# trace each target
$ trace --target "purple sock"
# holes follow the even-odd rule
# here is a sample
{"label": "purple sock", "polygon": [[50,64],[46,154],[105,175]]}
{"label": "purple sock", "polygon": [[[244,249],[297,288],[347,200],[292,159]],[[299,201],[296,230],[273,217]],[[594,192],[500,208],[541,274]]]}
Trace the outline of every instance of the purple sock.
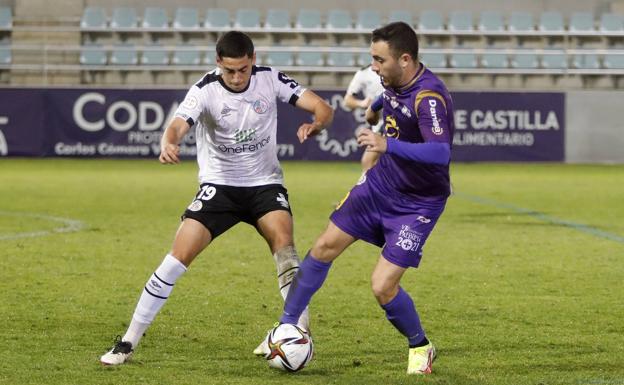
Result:
{"label": "purple sock", "polygon": [[299,267],[299,269],[291,285],[285,302],[284,309],[280,322],[285,323],[296,324],[299,319],[301,314],[308,305],[315,292],[321,287],[327,276],[331,263],[327,263],[316,260],[309,252]]}
{"label": "purple sock", "polygon": [[385,310],[387,319],[390,321],[397,330],[408,338],[409,344],[411,347],[417,345],[423,341],[425,337],[425,334],[422,328],[419,317],[411,298],[400,286],[398,293],[389,303],[380,306]]}

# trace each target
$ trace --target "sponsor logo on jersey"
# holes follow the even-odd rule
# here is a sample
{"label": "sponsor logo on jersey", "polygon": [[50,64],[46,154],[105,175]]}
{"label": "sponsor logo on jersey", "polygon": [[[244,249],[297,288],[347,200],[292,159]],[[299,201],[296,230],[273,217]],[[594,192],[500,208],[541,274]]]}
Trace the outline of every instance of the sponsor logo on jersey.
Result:
{"label": "sponsor logo on jersey", "polygon": [[433,99],[429,99],[430,112],[432,121],[432,132],[436,135],[441,135],[443,132],[443,130],[439,123],[436,109],[437,103],[436,99],[431,98]]}
{"label": "sponsor logo on jersey", "polygon": [[253,110],[258,114],[263,114],[267,112],[269,108],[269,105],[265,100],[261,99],[257,99],[253,104]]}
{"label": "sponsor logo on jersey", "polygon": [[254,152],[261,149],[265,146],[270,142],[270,136],[265,138],[254,144],[248,144],[246,143],[241,145],[233,146],[227,146],[223,144],[216,146],[218,150],[224,153],[233,154],[237,154],[247,152]]}
{"label": "sponsor logo on jersey", "polygon": [[393,109],[395,109],[399,106],[399,102],[397,102],[395,98],[393,98],[390,100],[390,104]]}
{"label": "sponsor logo on jersey", "polygon": [[410,111],[408,107],[404,105],[401,109],[401,113],[409,118],[412,116]]}
{"label": "sponsor logo on jersey", "polygon": [[195,212],[199,211],[202,209],[203,205],[201,200],[195,200],[188,206],[188,210]]}
{"label": "sponsor logo on jersey", "polygon": [[283,193],[279,193],[276,199],[277,201],[281,206],[285,208],[289,208],[289,203]]}

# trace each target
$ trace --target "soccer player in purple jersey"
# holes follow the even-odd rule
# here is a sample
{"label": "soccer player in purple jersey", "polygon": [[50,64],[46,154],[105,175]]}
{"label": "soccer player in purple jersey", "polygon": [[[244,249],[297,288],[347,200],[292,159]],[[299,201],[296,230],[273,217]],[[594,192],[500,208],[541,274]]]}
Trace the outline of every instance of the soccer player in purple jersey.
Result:
{"label": "soccer player in purple jersey", "polygon": [[[369,151],[381,153],[379,162],[362,177],[332,214],[327,228],[318,239],[303,261],[290,289],[280,322],[295,324],[315,292],[322,286],[332,262],[350,245],[359,239],[381,247],[381,254],[372,274],[372,288],[374,295],[394,327],[407,338],[409,346],[407,374],[430,374],[436,350],[425,334],[412,299],[400,286],[401,277],[409,267],[417,267],[421,259],[423,245],[443,211],[450,192],[449,170],[451,142],[453,131],[453,107],[451,98],[443,82],[418,61],[418,42],[416,34],[410,26],[399,21],[374,30],[370,49],[373,60],[372,69],[380,75],[385,89],[382,98],[385,137],[366,129],[358,137],[358,142]],[[378,115],[369,108],[367,115],[373,125]]]}

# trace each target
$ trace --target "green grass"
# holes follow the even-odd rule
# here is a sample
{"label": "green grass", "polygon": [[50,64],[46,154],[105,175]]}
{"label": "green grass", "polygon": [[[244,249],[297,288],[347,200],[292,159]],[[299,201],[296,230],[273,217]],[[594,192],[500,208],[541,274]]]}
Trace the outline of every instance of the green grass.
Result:
{"label": "green grass", "polygon": [[[1,159],[0,164],[0,239],[0,281],[0,384],[415,384],[624,384],[624,309],[623,298],[624,254],[624,167],[535,164],[462,164],[452,167],[455,194],[426,246],[422,266],[405,274],[403,286],[413,296],[428,334],[440,350],[433,375],[423,378],[406,377],[406,342],[388,323],[369,290],[369,277],[380,251],[359,241],[335,262],[325,285],[313,299],[311,313],[317,355],[306,369],[294,375],[270,370],[264,362],[250,353],[279,315],[282,306],[269,249],[251,226],[240,224],[214,242],[179,281],[172,296],[144,338],[131,363],[115,369],[99,366],[98,357],[109,347],[115,335],[124,332],[145,281],[169,249],[181,213],[196,191],[196,165],[192,160],[174,168],[151,161],[53,160]],[[295,217],[295,237],[299,250],[304,253],[324,228],[333,203],[338,202],[359,176],[359,166],[353,163],[286,163],[284,168]],[[85,226],[77,232],[55,233],[53,229],[65,226],[49,217],[80,220]],[[17,238],[20,233],[48,232],[35,237]]]}

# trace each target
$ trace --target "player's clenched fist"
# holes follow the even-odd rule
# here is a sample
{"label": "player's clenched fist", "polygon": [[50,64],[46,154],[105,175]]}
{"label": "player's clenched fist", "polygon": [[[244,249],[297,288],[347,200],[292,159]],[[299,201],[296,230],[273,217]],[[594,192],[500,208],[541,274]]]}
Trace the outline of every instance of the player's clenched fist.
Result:
{"label": "player's clenched fist", "polygon": [[178,145],[170,144],[164,144],[161,148],[161,153],[159,157],[159,161],[164,164],[175,164],[180,163],[179,156],[180,149]]}

